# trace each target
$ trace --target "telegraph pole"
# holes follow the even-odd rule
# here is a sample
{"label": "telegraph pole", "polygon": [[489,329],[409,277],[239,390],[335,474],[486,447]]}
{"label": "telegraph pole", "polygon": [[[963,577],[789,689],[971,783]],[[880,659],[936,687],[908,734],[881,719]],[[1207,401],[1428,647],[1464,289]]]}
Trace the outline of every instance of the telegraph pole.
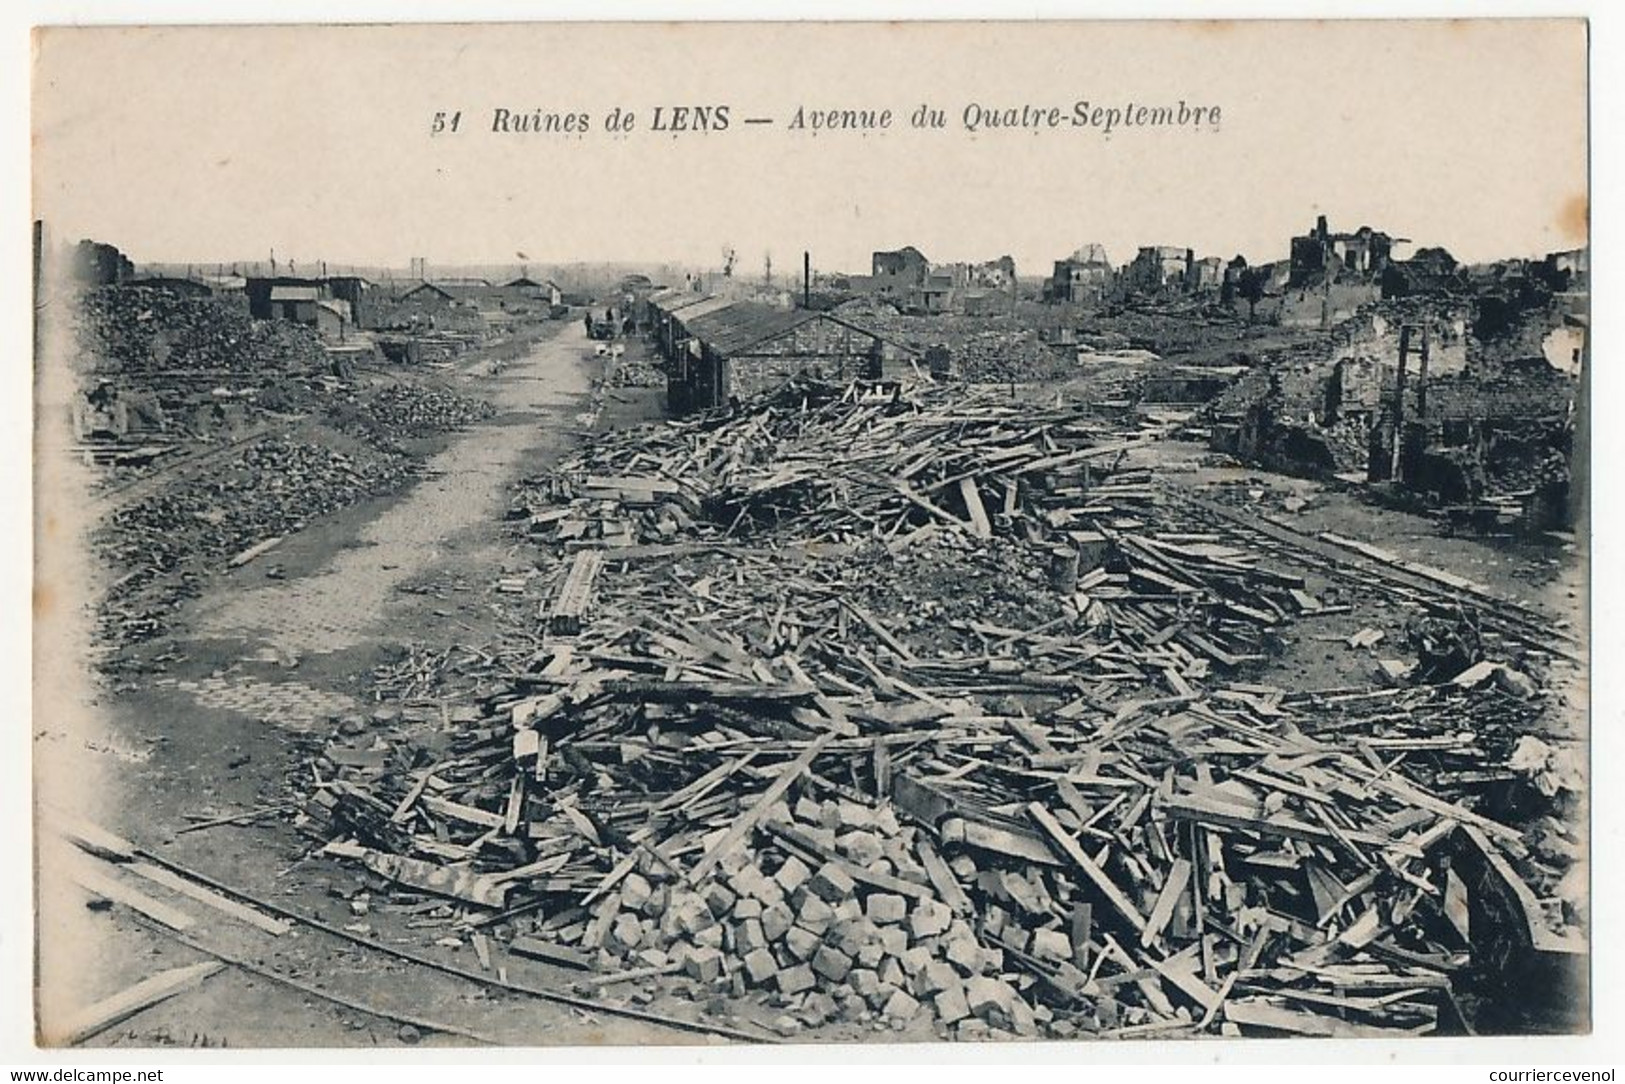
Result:
{"label": "telegraph pole", "polygon": [[1412,327],[1404,324],[1400,330],[1398,361],[1393,409],[1394,426],[1392,440],[1389,478],[1391,482],[1401,482],[1402,470],[1402,450],[1404,431],[1404,399],[1407,365]]}

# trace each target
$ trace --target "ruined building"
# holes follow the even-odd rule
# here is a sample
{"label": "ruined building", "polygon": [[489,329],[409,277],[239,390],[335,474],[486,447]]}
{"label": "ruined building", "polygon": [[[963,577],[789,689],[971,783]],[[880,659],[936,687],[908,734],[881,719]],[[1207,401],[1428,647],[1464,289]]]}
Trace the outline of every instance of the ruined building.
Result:
{"label": "ruined building", "polygon": [[1420,249],[1408,260],[1389,262],[1380,275],[1381,292],[1384,298],[1394,298],[1432,294],[1464,293],[1468,287],[1466,271],[1447,250],[1438,247]]}
{"label": "ruined building", "polygon": [[1291,242],[1291,286],[1301,286],[1339,271],[1346,271],[1365,278],[1378,276],[1389,263],[1394,245],[1406,242],[1364,225],[1352,233],[1331,233],[1326,216],[1320,215],[1312,231],[1305,235],[1294,237]]}
{"label": "ruined building", "polygon": [[1192,249],[1171,246],[1145,246],[1140,248],[1135,258],[1124,270],[1121,283],[1127,292],[1156,293],[1168,289],[1183,290],[1191,267],[1195,261]]}
{"label": "ruined building", "polygon": [[77,284],[87,287],[117,285],[127,282],[134,277],[134,264],[116,246],[90,240],[81,240],[72,251],[70,257],[70,273]]}
{"label": "ruined building", "polygon": [[1088,243],[1081,246],[1067,258],[1055,261],[1052,275],[1045,288],[1045,300],[1059,303],[1084,304],[1098,303],[1111,291],[1114,281],[1114,270],[1104,247],[1097,243]]}
{"label": "ruined building", "polygon": [[1125,266],[1117,282],[1123,294],[1155,295],[1160,294],[1195,294],[1221,291],[1225,276],[1225,262],[1219,257],[1197,258],[1193,249],[1174,246],[1146,246],[1140,248],[1134,260]]}
{"label": "ruined building", "polygon": [[901,249],[892,251],[875,251],[872,256],[871,276],[875,292],[888,293],[904,296],[924,286],[930,269],[930,264],[924,254],[912,246],[906,246]]}
{"label": "ruined building", "polygon": [[1510,319],[1496,298],[1473,300],[1436,294],[1374,303],[1313,341],[1276,353],[1218,399],[1209,412],[1214,447],[1284,472],[1383,483],[1444,506],[1517,507],[1528,527],[1545,528],[1566,523],[1575,411],[1586,348],[1586,319],[1571,313],[1562,298],[1520,310]]}

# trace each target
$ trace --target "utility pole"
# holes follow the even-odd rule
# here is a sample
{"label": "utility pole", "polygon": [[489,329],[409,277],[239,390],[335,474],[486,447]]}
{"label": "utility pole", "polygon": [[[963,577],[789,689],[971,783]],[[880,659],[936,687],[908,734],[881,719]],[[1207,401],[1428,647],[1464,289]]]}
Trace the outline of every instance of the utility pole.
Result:
{"label": "utility pole", "polygon": [[1426,425],[1426,407],[1427,385],[1429,374],[1429,353],[1430,337],[1428,327],[1422,326],[1422,339],[1419,354],[1419,370],[1417,388],[1417,417],[1420,424]]}
{"label": "utility pole", "polygon": [[1391,462],[1390,479],[1396,482],[1402,481],[1402,452],[1406,435],[1404,395],[1408,369],[1408,358],[1414,353],[1419,359],[1416,394],[1418,425],[1425,425],[1427,380],[1429,376],[1430,346],[1429,329],[1424,325],[1402,325],[1400,330],[1399,355],[1394,406],[1395,431]]}
{"label": "utility pole", "polygon": [[1402,449],[1404,434],[1404,398],[1407,364],[1412,327],[1404,324],[1400,330],[1397,373],[1393,409],[1394,426],[1392,440],[1389,480],[1396,483],[1401,481],[1402,463]]}

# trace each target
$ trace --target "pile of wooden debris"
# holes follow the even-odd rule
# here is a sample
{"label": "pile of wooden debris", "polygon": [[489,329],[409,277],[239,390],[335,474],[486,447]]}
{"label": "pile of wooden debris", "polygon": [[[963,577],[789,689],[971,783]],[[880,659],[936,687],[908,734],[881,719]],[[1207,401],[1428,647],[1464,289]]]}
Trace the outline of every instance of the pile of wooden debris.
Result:
{"label": "pile of wooden debris", "polygon": [[1456,675],[1391,668],[1370,688],[1290,691],[1261,680],[1282,635],[1326,606],[1315,561],[1296,568],[1120,464],[1144,433],[1105,430],[1082,414],[952,393],[917,401],[791,389],[750,409],[606,436],[516,498],[513,514],[549,572],[532,642],[438,657],[432,676],[418,658],[383,676],[377,713],[345,722],[314,758],[304,826],[403,894],[451,903],[442,928],[481,954],[512,953],[578,972],[575,981],[646,1004],[665,983],[761,1009],[760,1020],[783,1034],[844,1024],[943,1037],[1222,1034],[1399,1035],[1468,1028],[1457,993],[1486,989],[1516,961],[1572,976],[1584,947],[1554,886],[1573,862],[1573,839],[1539,838],[1492,815],[1490,787],[1517,780],[1499,754],[1544,711],[1535,682],[1488,680],[1498,663],[1474,657]]}

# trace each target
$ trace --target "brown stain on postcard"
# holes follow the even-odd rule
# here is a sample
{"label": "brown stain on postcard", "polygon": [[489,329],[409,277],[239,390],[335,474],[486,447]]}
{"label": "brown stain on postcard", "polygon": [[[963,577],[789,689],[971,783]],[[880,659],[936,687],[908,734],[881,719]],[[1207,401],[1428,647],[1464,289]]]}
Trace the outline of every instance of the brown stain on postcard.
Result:
{"label": "brown stain on postcard", "polygon": [[1558,231],[1565,240],[1578,244],[1587,243],[1589,236],[1589,200],[1587,194],[1581,193],[1570,197],[1561,204],[1558,211],[1556,223]]}
{"label": "brown stain on postcard", "polygon": [[56,588],[49,583],[37,581],[33,587],[32,596],[32,607],[35,618],[39,619],[48,616],[58,608],[58,594]]}

